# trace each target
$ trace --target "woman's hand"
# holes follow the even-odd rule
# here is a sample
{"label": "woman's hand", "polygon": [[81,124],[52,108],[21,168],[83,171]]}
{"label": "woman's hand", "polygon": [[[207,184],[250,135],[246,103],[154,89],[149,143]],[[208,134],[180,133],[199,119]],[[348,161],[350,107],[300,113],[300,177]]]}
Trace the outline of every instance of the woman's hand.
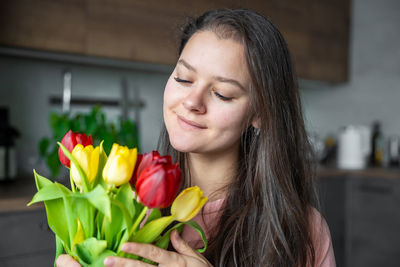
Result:
{"label": "woman's hand", "polygon": [[[193,267],[212,267],[212,265],[200,254],[191,248],[179,235],[175,229],[171,234],[171,241],[173,246],[177,252],[173,252],[165,250],[149,244],[131,243],[125,243],[121,249],[125,252],[137,255],[150,260],[159,264],[158,266],[162,266],[166,267],[170,266],[177,267],[184,267],[188,266]],[[154,266],[140,261],[124,258],[111,256],[106,258],[104,264],[108,267],[116,267],[120,266],[131,267],[137,266],[138,267],[151,267]],[[58,257],[56,263],[57,267],[80,267],[81,265],[70,256],[65,254]]]}
{"label": "woman's hand", "polygon": [[[125,252],[137,255],[150,260],[159,264],[158,266],[169,267],[183,267],[187,266],[194,267],[212,267],[212,265],[200,254],[191,248],[179,235],[175,229],[171,234],[171,241],[173,246],[177,252],[168,251],[149,244],[131,243],[126,243],[120,248]],[[110,256],[105,259],[104,265],[108,267],[116,267],[120,266],[129,267],[150,267],[155,266],[139,261],[118,257]]]}
{"label": "woman's hand", "polygon": [[63,254],[58,257],[56,261],[56,266],[59,267],[81,267],[81,265],[70,256],[65,254]]}

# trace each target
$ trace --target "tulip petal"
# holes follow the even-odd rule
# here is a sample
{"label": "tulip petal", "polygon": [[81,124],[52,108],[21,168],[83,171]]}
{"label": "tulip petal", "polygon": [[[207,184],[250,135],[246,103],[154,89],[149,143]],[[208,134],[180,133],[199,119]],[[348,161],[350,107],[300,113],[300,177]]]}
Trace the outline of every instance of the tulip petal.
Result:
{"label": "tulip petal", "polygon": [[151,166],[151,165],[144,169],[137,182],[136,187],[141,202],[147,207],[152,208],[160,207],[163,203],[165,199],[167,191],[166,184],[165,185],[166,178],[166,174],[164,169],[162,165],[157,165]]}
{"label": "tulip petal", "polygon": [[73,240],[71,249],[74,249],[75,245],[80,243],[85,239],[84,234],[82,227],[81,222],[78,217],[77,222],[77,231],[75,236]]}
{"label": "tulip petal", "polygon": [[89,162],[90,160],[89,167],[89,176],[88,174],[89,183],[92,183],[95,178],[96,177],[99,164],[100,150],[100,149],[101,148],[97,147],[93,149],[90,154],[90,157]]}
{"label": "tulip petal", "polygon": [[171,209],[171,213],[174,218],[180,222],[184,222],[188,221],[194,217],[201,209],[207,201],[207,197],[202,197],[203,193],[198,186],[196,186],[187,188],[180,193],[173,203]]}
{"label": "tulip petal", "polygon": [[[72,151],[77,144],[82,144],[83,146],[92,145],[93,145],[93,142],[91,136],[86,136],[86,134],[82,133],[75,133],[70,130],[64,135],[64,136],[61,141],[61,143],[69,152],[73,152]],[[69,168],[70,166],[70,160],[69,158],[60,147],[58,151],[59,158],[61,163],[65,166]]]}
{"label": "tulip petal", "polygon": [[103,170],[103,177],[105,182],[112,185],[119,186],[126,183],[131,179],[135,165],[137,156],[137,149],[130,149],[125,146],[119,146],[118,144],[114,143],[112,150],[108,158],[105,166]]}
{"label": "tulip petal", "polygon": [[66,156],[76,165],[77,171],[80,177],[83,182],[83,190],[84,192],[88,192],[89,190],[89,186],[85,172],[83,171],[78,162],[72,154],[59,142],[57,144],[60,146]]}
{"label": "tulip petal", "polygon": [[137,173],[138,173],[138,177],[144,169],[153,163],[154,159],[158,157],[159,155],[160,154],[156,151],[152,151],[152,152],[144,154],[140,165],[139,165]]}

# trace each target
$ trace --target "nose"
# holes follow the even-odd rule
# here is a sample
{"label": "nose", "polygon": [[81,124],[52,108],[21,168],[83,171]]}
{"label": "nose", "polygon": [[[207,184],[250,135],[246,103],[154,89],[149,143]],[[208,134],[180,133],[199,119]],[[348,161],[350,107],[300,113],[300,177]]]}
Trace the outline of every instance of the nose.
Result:
{"label": "nose", "polygon": [[202,114],[206,112],[206,106],[204,100],[204,92],[205,91],[200,88],[192,88],[191,92],[185,97],[182,103],[185,108],[190,111],[197,113]]}

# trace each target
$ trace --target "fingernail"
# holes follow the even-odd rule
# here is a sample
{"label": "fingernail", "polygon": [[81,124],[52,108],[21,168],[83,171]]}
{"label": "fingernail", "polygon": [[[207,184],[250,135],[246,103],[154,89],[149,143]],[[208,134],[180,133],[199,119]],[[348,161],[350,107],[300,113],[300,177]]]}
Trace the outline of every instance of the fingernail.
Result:
{"label": "fingernail", "polygon": [[105,266],[109,267],[114,265],[114,259],[110,257],[106,257],[108,258],[105,258],[104,263]]}
{"label": "fingernail", "polygon": [[178,232],[175,228],[175,230],[173,230],[173,234],[175,239],[180,239],[180,237]]}

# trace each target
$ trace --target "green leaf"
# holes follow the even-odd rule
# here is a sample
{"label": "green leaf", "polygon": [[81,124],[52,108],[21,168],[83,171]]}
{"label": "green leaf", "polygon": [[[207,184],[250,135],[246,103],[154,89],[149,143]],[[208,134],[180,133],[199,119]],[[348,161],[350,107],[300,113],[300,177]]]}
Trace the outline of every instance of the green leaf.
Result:
{"label": "green leaf", "polygon": [[127,241],[127,229],[123,229],[115,236],[115,240],[114,245],[111,249],[114,251],[117,251],[121,245]]}
{"label": "green leaf", "polygon": [[170,241],[170,235],[173,230],[176,229],[178,230],[178,233],[181,233],[183,229],[184,225],[183,223],[178,223],[166,232],[163,236],[158,239],[155,245],[163,249],[167,249]]}
{"label": "green leaf", "polygon": [[68,251],[70,244],[69,234],[68,229],[65,225],[67,221],[65,213],[65,207],[63,199],[60,198],[51,200],[43,202],[45,203],[45,205],[47,218],[50,229],[61,239],[64,244],[66,252]]}
{"label": "green leaf", "polygon": [[[41,187],[39,191],[35,194],[32,200],[28,205],[39,202],[44,201],[48,220],[48,225],[57,236],[63,241],[66,248],[69,248],[72,242],[72,239],[75,234],[76,228],[76,221],[74,221],[74,217],[72,216],[71,205],[68,198],[72,193],[69,189],[62,185],[57,183],[52,183],[44,182],[48,184]],[[41,182],[37,179],[37,185]],[[43,182],[47,180],[42,179]],[[64,227],[66,223],[67,227]]]}
{"label": "green leaf", "polygon": [[51,183],[41,188],[33,197],[33,198],[29,204],[28,202],[28,206],[32,205],[32,204],[44,201],[52,200],[62,198],[62,197],[67,196],[72,193],[69,189],[62,185],[57,183]]}
{"label": "green leaf", "polygon": [[118,249],[121,240],[115,237],[119,234],[121,234],[121,230],[130,229],[132,225],[135,213],[135,209],[133,203],[133,192],[129,184],[123,184],[117,191],[114,199],[111,200],[112,206],[112,221],[104,221],[104,231],[106,239],[109,243],[109,248],[117,247]]}
{"label": "green leaf", "polygon": [[38,191],[45,186],[52,184],[54,183],[52,182],[48,179],[38,174],[37,173],[35,170],[33,170],[35,179],[36,186]]}
{"label": "green leaf", "polygon": [[156,246],[163,249],[167,249],[168,247],[168,245],[170,241],[170,236],[171,232],[169,230],[168,232],[163,235],[163,236],[159,238],[155,244],[155,246]]}
{"label": "green leaf", "polygon": [[92,264],[91,267],[104,267],[104,261],[106,257],[111,256],[116,256],[118,255],[114,252],[110,250],[105,250],[98,256]]}
{"label": "green leaf", "polygon": [[75,218],[79,218],[80,221],[86,238],[88,237],[92,237],[94,234],[95,227],[95,223],[96,223],[94,219],[95,210],[94,208],[85,197],[83,199],[80,193],[75,193],[69,198],[71,198],[70,202],[72,207],[73,217]]}
{"label": "green leaf", "polygon": [[55,234],[56,242],[56,254],[55,256],[54,267],[56,267],[56,261],[59,255],[63,254],[64,252],[64,246],[62,240],[56,235]]}
{"label": "green leaf", "polygon": [[89,264],[89,265],[93,264],[96,259],[96,262],[99,257],[99,256],[103,256],[103,252],[105,251],[107,246],[107,242],[104,240],[97,240],[97,239],[93,237],[87,239],[81,243],[76,245],[75,248],[75,253],[78,257],[79,258],[79,262],[83,265]]}
{"label": "green leaf", "polygon": [[129,183],[120,186],[120,187],[116,195],[116,200],[120,201],[126,209],[128,212],[130,217],[133,218],[135,214],[135,206],[133,202],[135,200],[133,199],[134,193]]}
{"label": "green leaf", "polygon": [[155,208],[153,209],[152,210],[152,211],[146,221],[146,224],[152,221],[161,217],[161,215],[162,215],[160,210]]}
{"label": "green leaf", "polygon": [[73,213],[72,208],[71,200],[69,197],[65,196],[63,198],[65,211],[65,215],[66,221],[65,221],[68,229],[69,237],[69,246],[72,250],[72,245],[78,229],[78,224],[77,219],[74,215],[74,211]]}
{"label": "green leaf", "polygon": [[206,236],[202,228],[201,227],[197,222],[193,221],[187,221],[189,222],[184,222],[184,224],[188,225],[194,229],[200,236],[204,244],[204,247],[200,249],[197,249],[197,252],[202,253],[204,253],[206,251],[208,243],[207,242]]}
{"label": "green leaf", "polygon": [[104,240],[105,239],[104,234],[102,230],[104,218],[104,214],[100,212],[96,212],[95,218],[97,231],[96,234],[97,239],[102,240]]}
{"label": "green leaf", "polygon": [[159,236],[164,230],[174,219],[172,216],[167,216],[165,217],[161,217],[152,221],[141,228],[131,239],[131,241],[135,242],[144,243],[151,243],[156,240]]}
{"label": "green leaf", "polygon": [[102,141],[99,146],[99,161],[98,170],[95,178],[92,185],[92,188],[94,188],[99,184],[100,184],[105,188],[107,187],[106,183],[104,181],[102,173],[107,160],[107,156],[104,150],[103,145],[103,141]]}
{"label": "green leaf", "polygon": [[182,222],[177,224],[167,231],[163,236],[158,239],[155,245],[161,248],[166,249],[168,246],[170,240],[170,236],[171,232],[175,229],[177,229],[179,233],[183,230],[183,225],[187,225],[193,228],[200,236],[204,244],[204,247],[200,249],[197,249],[197,252],[202,253],[206,251],[208,243],[207,242],[206,236],[200,225],[197,222],[193,221],[190,221],[186,222]]}
{"label": "green leaf", "polygon": [[97,185],[93,190],[85,194],[82,194],[93,206],[105,215],[107,219],[111,220],[111,208],[110,199],[107,193],[101,185]]}
{"label": "green leaf", "polygon": [[159,265],[157,263],[147,259],[143,258],[141,258],[141,261],[152,265]]}
{"label": "green leaf", "polygon": [[[103,223],[103,229],[105,237],[105,241],[106,240],[108,244],[108,248],[110,249],[115,246],[116,238],[116,237],[121,230],[124,229],[124,218],[123,214],[126,213],[126,209],[121,205],[115,205],[115,202],[116,203],[120,204],[115,200],[111,200],[111,220],[105,220]],[[123,210],[122,212],[120,211]]]}

